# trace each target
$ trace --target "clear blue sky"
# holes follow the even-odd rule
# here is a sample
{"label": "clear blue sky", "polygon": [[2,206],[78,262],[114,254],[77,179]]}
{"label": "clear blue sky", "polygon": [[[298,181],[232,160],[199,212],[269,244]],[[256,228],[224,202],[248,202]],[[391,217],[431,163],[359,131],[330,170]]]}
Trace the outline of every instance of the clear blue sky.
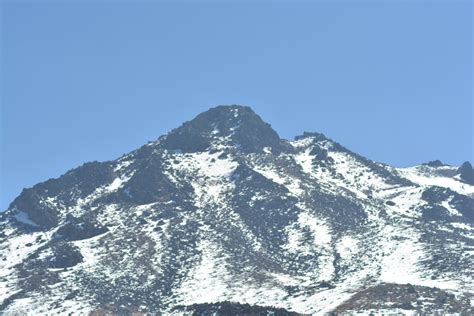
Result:
{"label": "clear blue sky", "polygon": [[173,4],[161,2],[151,2],[113,4],[106,1],[74,1],[68,4],[57,1],[35,3],[24,1],[2,1],[1,83],[2,151],[0,209],[4,209],[23,188],[59,175],[87,161],[113,159],[154,139],[210,107],[221,104],[248,104],[277,130],[282,137],[290,139],[306,130],[322,132],[349,148],[374,160],[397,166],[408,166],[436,159],[457,165],[466,160],[473,160],[473,118],[472,77],[473,9],[470,1],[373,1],[332,2],[257,4],[248,2],[220,4],[210,2]]}

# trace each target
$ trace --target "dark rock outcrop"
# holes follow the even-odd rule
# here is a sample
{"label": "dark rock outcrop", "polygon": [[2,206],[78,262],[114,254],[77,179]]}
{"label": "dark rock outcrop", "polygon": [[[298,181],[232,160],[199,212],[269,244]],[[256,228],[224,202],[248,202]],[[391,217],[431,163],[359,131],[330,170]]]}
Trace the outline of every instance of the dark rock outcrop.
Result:
{"label": "dark rock outcrop", "polygon": [[457,171],[463,181],[469,184],[474,185],[474,170],[470,162],[466,161],[459,167]]}

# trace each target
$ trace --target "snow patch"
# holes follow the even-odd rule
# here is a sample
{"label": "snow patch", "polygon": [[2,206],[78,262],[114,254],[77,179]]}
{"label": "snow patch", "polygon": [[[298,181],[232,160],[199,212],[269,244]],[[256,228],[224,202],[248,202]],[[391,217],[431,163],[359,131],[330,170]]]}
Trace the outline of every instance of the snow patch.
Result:
{"label": "snow patch", "polygon": [[355,255],[359,250],[358,243],[357,239],[354,238],[350,236],[343,236],[336,245],[336,249],[339,254],[343,260],[350,260],[354,254]]}
{"label": "snow patch", "polygon": [[447,188],[452,190],[460,194],[470,196],[474,195],[474,186],[459,181],[454,178],[432,173],[429,169],[423,166],[415,166],[417,167],[401,168],[397,169],[400,174],[412,182],[422,186],[437,186]]}
{"label": "snow patch", "polygon": [[254,166],[254,171],[259,173],[266,178],[278,184],[283,186],[294,196],[301,196],[305,191],[301,187],[301,182],[299,179],[293,178],[287,176],[281,175],[275,170],[268,167]]}
{"label": "snow patch", "polygon": [[181,285],[177,292],[181,302],[186,305],[215,302],[222,300],[221,298],[224,297],[228,288],[227,283],[230,279],[225,266],[225,257],[219,255],[220,246],[208,240],[201,240],[197,248],[200,253],[199,263],[189,272],[188,277]]}
{"label": "snow patch", "polygon": [[32,226],[39,226],[29,218],[28,214],[22,211],[21,211],[14,215],[15,220],[21,223],[26,224]]}

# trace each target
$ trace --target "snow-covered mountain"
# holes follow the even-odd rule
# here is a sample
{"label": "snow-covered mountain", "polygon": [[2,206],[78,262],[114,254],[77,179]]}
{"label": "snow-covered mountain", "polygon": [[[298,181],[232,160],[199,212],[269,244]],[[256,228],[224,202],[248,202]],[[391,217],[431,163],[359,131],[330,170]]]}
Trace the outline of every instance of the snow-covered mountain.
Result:
{"label": "snow-covered mountain", "polygon": [[250,108],[241,106],[221,106],[211,109],[156,140],[114,161],[86,163],[56,179],[51,179],[23,191],[0,216],[0,311],[39,314],[84,314],[108,311],[124,313],[133,311],[209,315],[244,306],[255,308],[258,315],[268,306],[304,314],[320,314],[333,311],[410,311],[473,313],[474,201],[473,169],[469,162],[458,168],[435,161],[416,167],[399,169],[369,160],[318,133],[305,133],[291,141],[284,140]]}

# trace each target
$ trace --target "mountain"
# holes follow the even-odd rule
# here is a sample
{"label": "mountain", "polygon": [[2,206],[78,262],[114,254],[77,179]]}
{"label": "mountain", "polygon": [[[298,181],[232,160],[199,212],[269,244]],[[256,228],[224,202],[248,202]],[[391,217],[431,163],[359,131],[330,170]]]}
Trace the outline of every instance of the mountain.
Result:
{"label": "mountain", "polygon": [[217,106],[150,143],[113,161],[87,163],[55,179],[51,179],[24,190],[0,216],[0,311],[39,314],[124,314],[153,312],[201,315],[282,315],[366,312],[374,311],[472,314],[474,297],[473,261],[474,249],[474,187],[468,178],[472,168],[468,162],[459,168],[435,162],[409,168],[396,168],[364,158],[320,133],[305,133],[291,141],[281,139],[275,131],[247,106]]}

